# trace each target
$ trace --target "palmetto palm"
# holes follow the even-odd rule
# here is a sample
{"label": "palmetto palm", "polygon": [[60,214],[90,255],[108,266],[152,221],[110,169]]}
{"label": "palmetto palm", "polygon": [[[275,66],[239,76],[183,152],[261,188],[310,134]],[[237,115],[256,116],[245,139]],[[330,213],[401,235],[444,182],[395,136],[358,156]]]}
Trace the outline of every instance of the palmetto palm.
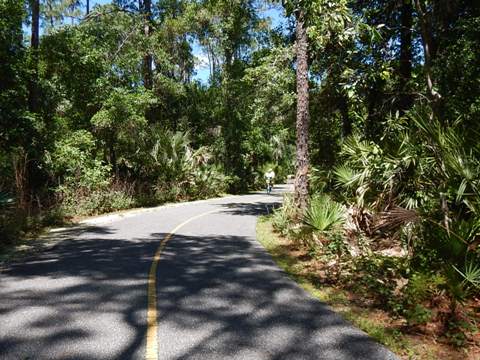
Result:
{"label": "palmetto palm", "polygon": [[312,199],[306,211],[304,218],[304,222],[315,231],[322,232],[333,230],[344,224],[346,219],[345,212],[345,208],[340,204],[334,201],[329,197],[323,194],[317,196]]}

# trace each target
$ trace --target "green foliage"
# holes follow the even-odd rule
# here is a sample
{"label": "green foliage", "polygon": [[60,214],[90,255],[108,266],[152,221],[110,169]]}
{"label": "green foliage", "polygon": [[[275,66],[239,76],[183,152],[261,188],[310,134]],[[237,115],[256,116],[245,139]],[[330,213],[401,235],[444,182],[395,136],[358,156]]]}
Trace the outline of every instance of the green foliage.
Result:
{"label": "green foliage", "polygon": [[424,306],[418,303],[414,305],[412,309],[410,309],[405,312],[405,316],[410,326],[411,325],[416,325],[425,324],[431,321],[432,319],[432,311]]}
{"label": "green foliage", "polygon": [[196,198],[201,198],[218,195],[225,192],[229,184],[229,180],[222,172],[220,167],[212,163],[213,155],[207,147],[202,147],[196,150],[192,149],[189,133],[175,132],[166,131],[168,132],[158,132],[156,141],[149,155],[153,158],[154,173],[158,174],[158,184],[156,188],[157,193],[170,188],[167,195],[163,197],[163,201],[172,201],[190,196]]}
{"label": "green foliage", "polygon": [[7,192],[1,191],[0,192],[0,210],[3,211],[8,211],[12,206],[14,202],[14,200]]}
{"label": "green foliage", "polygon": [[202,166],[194,170],[193,175],[193,185],[189,190],[189,195],[194,198],[200,198],[200,199],[218,196],[226,193],[230,183],[230,179],[226,176],[224,174],[220,166],[210,165],[208,166]]}
{"label": "green foliage", "polygon": [[[187,181],[188,174],[195,164],[196,159],[190,147],[190,141],[188,133],[177,132],[175,133],[168,131],[164,133],[160,132],[156,134],[157,138],[155,143],[150,153],[158,170],[158,174],[163,177],[164,180],[179,183],[177,182]],[[205,154],[205,160],[208,160],[210,154]]]}
{"label": "green foliage", "polygon": [[17,219],[14,215],[19,215],[21,214],[16,214],[14,206],[14,200],[11,195],[4,191],[0,191],[0,236],[1,240],[0,243],[0,247],[7,245],[15,241],[23,225],[20,215]]}
{"label": "green foliage", "polygon": [[[96,145],[92,134],[83,130],[75,132],[56,143],[53,151],[46,156],[46,162],[51,172],[59,181],[56,191],[65,215],[89,215],[129,208],[137,204],[154,204],[191,198],[204,198],[218,195],[226,191],[229,182],[219,167],[211,163],[213,157],[206,147],[195,150],[191,148],[189,135],[181,132],[162,131],[161,129],[152,129],[150,143],[154,142],[153,148],[146,154],[146,142],[140,143],[135,155],[139,158],[144,157],[143,162],[145,166],[137,173],[155,181],[148,188],[153,197],[145,197],[141,194],[135,195],[135,188],[124,185],[119,186],[113,179],[110,166],[95,158]],[[126,155],[122,158],[122,164],[126,165]]]}
{"label": "green foliage", "polygon": [[[466,283],[459,274],[466,258],[479,260],[473,245],[479,232],[478,217],[478,204],[480,199],[477,182],[480,177],[477,148],[465,142],[460,121],[452,126],[445,126],[435,119],[430,119],[423,110],[411,112],[410,118],[411,124],[401,121],[393,124],[386,122],[388,141],[382,146],[374,142],[363,140],[358,134],[345,141],[342,151],[343,164],[338,166],[334,172],[337,188],[341,190],[344,201],[353,202],[357,207],[380,211],[398,206],[412,209],[424,219],[415,231],[417,236],[412,245],[414,252],[413,265],[430,267],[434,264],[444,264],[436,268],[444,273],[448,292],[456,302],[465,298]],[[405,225],[414,218],[401,219],[397,211],[387,219],[398,228]],[[475,278],[475,270],[470,267],[470,272]]]}
{"label": "green foliage", "polygon": [[465,263],[464,269],[463,271],[454,266],[454,269],[462,276],[463,280],[462,287],[468,292],[469,290],[473,291],[477,291],[480,287],[480,264],[474,262],[474,261],[470,261]]}
{"label": "green foliage", "polygon": [[26,91],[25,82],[27,78],[27,73],[25,70],[26,60],[26,52],[23,46],[22,25],[24,14],[23,2],[15,0],[2,0],[0,4],[0,115],[0,149],[7,149],[25,142],[24,136],[27,136],[31,129],[26,112]]}
{"label": "green foliage", "polygon": [[123,88],[115,88],[108,96],[104,102],[101,110],[92,117],[91,121],[95,128],[102,130],[107,130],[119,132],[126,132],[131,131],[146,124],[146,120],[144,114],[148,106],[154,104],[155,100],[148,92],[130,92]]}
{"label": "green foliage", "polygon": [[360,295],[372,298],[381,308],[388,309],[393,307],[398,300],[394,294],[396,284],[396,280],[401,273],[405,271],[405,265],[401,259],[374,254],[369,254],[354,259],[351,271],[351,285]]}
{"label": "green foliage", "polygon": [[449,321],[445,335],[449,342],[455,346],[460,349],[464,349],[469,340],[468,334],[475,334],[479,331],[475,323],[466,319],[457,318]]}
{"label": "green foliage", "polygon": [[400,308],[400,312],[406,319],[410,325],[418,325],[428,323],[432,318],[432,311],[427,307],[425,305],[430,303],[431,299],[440,294],[443,288],[445,288],[447,280],[443,275],[437,274],[430,272],[415,272],[409,279],[407,285],[403,290],[403,302]]}
{"label": "green foliage", "polygon": [[334,231],[340,229],[345,222],[346,218],[345,213],[345,208],[340,204],[334,201],[328,196],[324,194],[317,194],[311,198],[309,206],[304,217],[304,223],[310,227],[314,231],[322,233],[330,231]]}
{"label": "green foliage", "polygon": [[347,27],[352,21],[351,11],[348,6],[348,1],[344,0],[335,1],[325,0],[289,0],[283,2],[288,14],[294,14],[300,9],[306,13],[307,27],[309,36],[314,44],[321,49],[330,40],[335,36],[338,41],[342,42],[347,40],[354,34],[354,30]]}
{"label": "green foliage", "polygon": [[411,305],[413,305],[424,302],[428,300],[433,296],[441,291],[441,289],[445,284],[446,280],[442,275],[429,272],[417,272],[412,274],[404,291],[403,291],[407,299]]}
{"label": "green foliage", "polygon": [[310,191],[313,193],[324,193],[330,185],[331,180],[331,176],[330,171],[326,171],[322,169],[316,168],[312,168],[309,181],[310,181]]}
{"label": "green foliage", "polygon": [[116,190],[108,188],[94,190],[88,193],[82,193],[72,188],[60,187],[59,190],[62,196],[61,209],[64,216],[84,216],[95,215],[115,211],[126,209],[133,207],[136,203],[134,198],[126,192],[122,190]]}
{"label": "green foliage", "polygon": [[282,206],[274,211],[272,217],[272,222],[274,229],[280,233],[285,236],[289,234],[290,227],[291,227],[294,221],[294,217],[296,213],[296,210],[293,197],[290,193],[284,196]]}
{"label": "green foliage", "polygon": [[56,191],[57,197],[61,203],[62,212],[67,216],[82,215],[91,215],[131,207],[134,203],[132,199],[121,191],[111,190],[112,180],[109,165],[103,164],[101,160],[95,158],[95,144],[93,135],[87,131],[79,130],[57,142],[52,152],[47,154],[45,161],[51,173],[56,176],[59,181]]}
{"label": "green foliage", "polygon": [[471,142],[478,138],[478,132],[480,128],[477,120],[480,114],[480,106],[478,94],[478,89],[475,84],[480,76],[479,70],[480,60],[480,50],[478,46],[478,39],[480,35],[480,17],[478,12],[473,11],[470,16],[460,17],[452,28],[452,31],[447,32],[442,40],[443,51],[439,53],[439,57],[436,61],[436,74],[439,78],[439,91],[447,99],[444,103],[444,117],[450,119],[456,119],[460,117],[464,119],[463,127],[468,123],[467,131],[466,135]]}
{"label": "green foliage", "polygon": [[52,152],[47,152],[45,158],[45,162],[52,175],[56,177],[61,177],[61,184],[65,184],[73,188],[80,188],[90,190],[98,188],[106,188],[109,183],[109,177],[110,167],[102,164],[100,160],[94,158],[95,146],[94,138],[92,134],[83,130],[79,130],[56,142]]}
{"label": "green foliage", "polygon": [[[293,63],[293,51],[292,47],[276,47],[271,49],[265,54],[259,54],[260,58],[255,61],[255,66],[246,69],[244,79],[246,83],[254,93],[253,103],[249,106],[252,112],[252,122],[257,123],[268,123],[275,128],[287,122],[292,122],[295,99],[294,87],[295,81],[295,74],[290,65]],[[276,136],[285,136],[285,134],[276,134]]]}
{"label": "green foliage", "polygon": [[[94,214],[133,206],[216,196],[230,190],[246,190],[260,183],[259,171],[266,163],[275,164],[279,181],[293,171],[294,135],[291,129],[295,111],[293,48],[285,34],[272,28],[266,20],[261,20],[256,11],[259,4],[249,1],[178,2],[159,2],[152,13],[149,34],[145,32],[144,14],[133,4],[115,3],[96,6],[84,17],[77,5],[51,2],[41,8],[41,33],[38,50],[29,47],[27,39],[31,24],[30,13],[25,12],[24,3],[14,0],[0,2],[0,56],[0,108],[0,185],[18,198],[18,204],[25,213],[63,214],[70,216]],[[207,85],[194,80],[196,58],[193,53],[193,41],[197,41],[209,59],[211,78]],[[151,60],[151,83],[145,83],[147,57]],[[77,18],[72,24],[66,21],[69,15]]]}

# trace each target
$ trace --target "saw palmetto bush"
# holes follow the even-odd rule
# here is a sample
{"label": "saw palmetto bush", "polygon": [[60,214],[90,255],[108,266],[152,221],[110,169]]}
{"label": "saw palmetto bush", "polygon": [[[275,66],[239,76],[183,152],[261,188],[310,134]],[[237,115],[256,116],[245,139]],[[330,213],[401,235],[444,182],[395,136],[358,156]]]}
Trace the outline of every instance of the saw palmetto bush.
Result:
{"label": "saw palmetto bush", "polygon": [[451,292],[453,303],[457,300],[461,300],[472,291],[479,291],[478,284],[480,278],[480,149],[477,141],[471,141],[471,135],[465,132],[460,120],[450,124],[442,124],[438,121],[429,119],[421,112],[412,113],[412,120],[418,129],[419,141],[422,141],[434,165],[430,185],[426,193],[432,207],[424,209],[425,226],[422,233],[424,239],[431,248],[436,250],[443,265]]}
{"label": "saw palmetto bush", "polygon": [[328,196],[324,194],[318,194],[313,196],[305,213],[303,220],[306,225],[316,232],[323,233],[330,231],[338,230],[344,224],[346,219],[344,206],[334,201]]}
{"label": "saw palmetto bush", "polygon": [[226,192],[229,184],[229,178],[224,174],[219,166],[213,164],[211,165],[203,165],[194,168],[191,173],[192,182],[188,188],[189,195],[194,198],[206,198],[220,195]]}
{"label": "saw palmetto bush", "polygon": [[379,144],[365,140],[360,135],[355,135],[346,140],[341,153],[343,161],[333,172],[339,196],[343,201],[355,207],[369,211],[381,224],[371,224],[371,228],[395,231],[409,225],[412,266],[435,268],[443,272],[447,280],[447,287],[453,303],[464,298],[467,293],[477,292],[480,270],[480,148],[477,142],[471,141],[472,137],[465,133],[460,121],[449,124],[443,123],[429,116],[428,112],[420,108],[411,112],[407,118],[386,122],[385,136]]}
{"label": "saw palmetto bush", "polygon": [[328,195],[321,193],[317,193],[312,196],[303,216],[303,234],[300,234],[303,242],[309,249],[309,253],[316,254],[330,255],[334,254],[340,256],[346,248],[346,245],[343,232],[343,226],[346,222],[346,210],[345,206],[335,201]]}
{"label": "saw palmetto bush", "polygon": [[156,131],[156,140],[150,154],[152,160],[153,158],[151,173],[156,174],[156,183],[155,187],[157,195],[161,201],[170,201],[182,198],[203,198],[218,195],[224,193],[228,187],[229,181],[228,177],[224,175],[222,169],[213,162],[213,156],[211,151],[205,146],[197,149],[193,149],[190,139],[190,133],[165,131]]}
{"label": "saw palmetto bush", "polygon": [[426,155],[424,149],[413,143],[409,134],[405,131],[400,130],[397,135],[395,144],[391,144],[388,150],[376,143],[364,140],[360,135],[353,135],[346,140],[342,149],[341,155],[344,161],[334,169],[333,173],[337,187],[341,189],[344,199],[358,206],[376,210],[383,210],[395,204],[411,209],[418,207],[423,199],[422,194],[427,184],[421,181],[422,176],[429,177],[432,173],[432,159]]}

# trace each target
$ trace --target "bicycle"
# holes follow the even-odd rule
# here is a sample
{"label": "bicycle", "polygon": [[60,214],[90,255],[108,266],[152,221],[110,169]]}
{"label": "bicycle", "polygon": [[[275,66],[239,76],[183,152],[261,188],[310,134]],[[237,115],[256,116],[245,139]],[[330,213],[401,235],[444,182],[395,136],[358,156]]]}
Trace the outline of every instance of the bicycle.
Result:
{"label": "bicycle", "polygon": [[267,183],[267,194],[271,194],[273,188],[273,184],[271,180],[268,180]]}

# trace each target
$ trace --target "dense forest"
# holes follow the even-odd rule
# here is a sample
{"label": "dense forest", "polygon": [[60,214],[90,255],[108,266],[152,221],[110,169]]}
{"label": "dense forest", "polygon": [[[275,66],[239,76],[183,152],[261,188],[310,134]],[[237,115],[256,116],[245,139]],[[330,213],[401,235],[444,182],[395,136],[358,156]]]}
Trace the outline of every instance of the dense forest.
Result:
{"label": "dense forest", "polygon": [[[228,191],[239,192],[260,184],[264,167],[278,165],[280,178],[292,170],[292,128],[294,109],[294,79],[291,41],[283,30],[270,28],[268,19],[257,16],[257,4],[251,1],[219,2],[174,1],[113,3],[91,8],[76,2],[44,2],[2,1],[1,135],[1,184],[3,207],[7,207],[8,200],[13,196],[18,209],[29,215],[47,217],[86,215],[136,206],[151,205],[181,199],[207,197]],[[197,59],[191,50],[194,42],[202,49],[211,68],[208,84],[193,79]]]}
{"label": "dense forest", "polygon": [[[295,193],[273,217],[276,230],[309,248],[311,253],[327,253],[340,259],[365,258],[383,247],[401,249],[383,296],[383,305],[413,324],[429,322],[435,314],[432,304],[439,293],[448,301],[448,311],[441,321],[449,327],[462,304],[479,301],[480,275],[480,2],[473,0],[293,0],[270,2],[258,0],[122,0],[99,4],[69,0],[0,0],[0,246],[9,246],[33,229],[80,216],[263,188],[265,170],[274,168],[278,182],[295,173]],[[384,300],[401,291],[405,296],[402,305]],[[196,75],[201,66],[208,67],[208,80],[200,81]],[[394,278],[408,281],[400,288]],[[462,332],[461,345],[470,340]]]}

